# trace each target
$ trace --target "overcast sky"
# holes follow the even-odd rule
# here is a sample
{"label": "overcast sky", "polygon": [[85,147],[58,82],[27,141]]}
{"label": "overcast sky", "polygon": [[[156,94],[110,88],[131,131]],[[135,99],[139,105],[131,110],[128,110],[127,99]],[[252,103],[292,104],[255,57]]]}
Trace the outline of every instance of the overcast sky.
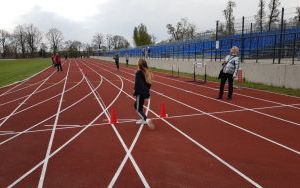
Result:
{"label": "overcast sky", "polygon": [[[223,20],[222,10],[225,8],[227,0],[1,0],[0,23],[0,29],[4,29],[9,31],[13,31],[14,27],[19,24],[27,24],[32,23],[42,31],[46,32],[53,27],[57,28],[63,32],[66,40],[77,40],[85,42],[90,42],[92,37],[97,31],[106,34],[116,34],[124,36],[132,43],[132,38],[133,28],[143,22],[148,28],[149,32],[157,38],[157,41],[166,40],[168,36],[165,25],[169,23],[175,23],[185,16],[191,22],[197,26],[198,31],[204,31],[215,27],[215,20]],[[252,16],[256,13],[257,9],[258,0],[235,0],[237,6],[234,11],[235,19],[239,19],[243,16]],[[281,6],[287,7],[289,12],[293,12],[295,7],[300,6],[300,0],[281,0]]]}

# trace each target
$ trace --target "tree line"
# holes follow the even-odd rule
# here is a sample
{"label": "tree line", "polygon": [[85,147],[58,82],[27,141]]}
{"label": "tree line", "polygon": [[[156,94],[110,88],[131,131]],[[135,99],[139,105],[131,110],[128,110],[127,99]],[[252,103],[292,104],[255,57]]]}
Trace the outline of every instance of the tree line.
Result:
{"label": "tree line", "polygon": [[100,33],[97,33],[94,35],[91,43],[82,42],[77,40],[64,40],[63,32],[56,28],[49,29],[46,33],[42,33],[37,27],[32,24],[25,24],[23,25],[19,25],[14,28],[13,32],[10,33],[4,29],[0,29],[0,58],[23,58],[44,57],[48,57],[53,53],[60,52],[71,57],[76,57],[76,56],[92,54],[96,50],[114,50],[124,48],[128,48],[130,44],[125,37],[117,35],[104,35]]}

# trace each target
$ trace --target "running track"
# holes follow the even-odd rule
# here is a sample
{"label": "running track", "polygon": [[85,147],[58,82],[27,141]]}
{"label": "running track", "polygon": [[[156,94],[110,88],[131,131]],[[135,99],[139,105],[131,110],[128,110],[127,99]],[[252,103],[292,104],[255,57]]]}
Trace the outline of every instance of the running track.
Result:
{"label": "running track", "polygon": [[[154,119],[157,129],[151,132],[146,126],[135,124],[137,116],[133,108],[134,99],[132,95],[135,69],[122,66],[118,72],[112,63],[93,59],[71,59],[63,63],[64,71],[56,73],[52,67],[29,79],[0,89],[0,187],[146,187],[300,187],[300,98],[293,97],[250,89],[236,89],[233,101],[217,100],[218,83],[210,82],[204,85],[192,82],[186,78],[176,78],[165,74],[155,73],[147,114]],[[110,112],[112,108],[117,111],[118,123],[109,125]],[[168,118],[159,118],[161,103],[166,103]]]}

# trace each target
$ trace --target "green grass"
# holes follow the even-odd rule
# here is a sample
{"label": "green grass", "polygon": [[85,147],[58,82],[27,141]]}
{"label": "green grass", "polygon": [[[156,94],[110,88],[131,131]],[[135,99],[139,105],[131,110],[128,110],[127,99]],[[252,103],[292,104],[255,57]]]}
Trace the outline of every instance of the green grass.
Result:
{"label": "green grass", "polygon": [[13,83],[17,81],[23,80],[40,71],[51,65],[51,61],[50,58],[46,58],[48,59],[27,59],[7,60],[0,60],[0,87],[3,86]]}

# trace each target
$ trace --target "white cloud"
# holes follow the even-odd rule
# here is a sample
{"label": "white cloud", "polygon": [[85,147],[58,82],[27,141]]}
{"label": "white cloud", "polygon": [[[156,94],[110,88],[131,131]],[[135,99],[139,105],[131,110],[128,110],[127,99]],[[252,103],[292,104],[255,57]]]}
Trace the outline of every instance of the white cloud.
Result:
{"label": "white cloud", "polygon": [[[223,20],[222,10],[225,8],[227,0],[213,0],[209,1],[205,0],[4,0],[1,2],[0,21],[0,29],[5,29],[12,31],[17,24],[32,23],[45,32],[52,27],[56,27],[63,31],[66,39],[81,40],[87,42],[91,40],[93,34],[98,32],[123,35],[131,41],[133,28],[141,23],[146,24],[150,33],[155,35],[159,41],[168,38],[165,26],[169,23],[176,23],[181,17],[187,17],[192,23],[196,24],[199,31],[214,28],[216,20]],[[235,0],[237,7],[234,11],[235,19],[239,19],[243,16],[251,16],[256,13],[258,0],[253,1],[239,0]],[[299,0],[281,0],[281,5],[285,7],[294,7],[299,6]]]}

